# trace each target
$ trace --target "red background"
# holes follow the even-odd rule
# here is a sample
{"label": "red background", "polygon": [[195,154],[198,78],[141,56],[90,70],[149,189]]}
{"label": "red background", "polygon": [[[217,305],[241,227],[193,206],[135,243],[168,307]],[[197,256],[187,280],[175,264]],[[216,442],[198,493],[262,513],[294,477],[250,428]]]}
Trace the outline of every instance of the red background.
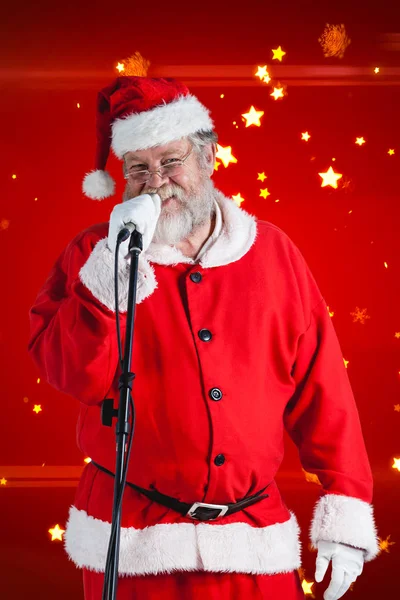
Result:
{"label": "red background", "polygon": [[[169,75],[182,79],[212,112],[221,146],[231,146],[238,162],[215,172],[215,184],[228,196],[240,193],[245,199],[242,208],[281,227],[301,249],[331,310],[356,398],[375,481],[374,504],[379,536],[396,543],[366,567],[347,598],[394,598],[399,592],[397,569],[400,547],[399,504],[400,473],[392,468],[393,457],[400,458],[400,413],[393,409],[399,402],[400,340],[394,337],[399,328],[399,123],[400,43],[383,44],[382,35],[398,31],[394,4],[346,2],[344,8],[337,4],[248,2],[236,7],[224,2],[178,2],[168,3],[36,3],[3,7],[0,57],[2,120],[0,179],[0,243],[2,280],[0,334],[2,401],[0,448],[0,477],[8,480],[0,489],[0,596],[6,600],[82,597],[81,573],[68,561],[60,542],[50,542],[48,528],[64,525],[84,458],[74,444],[78,402],[40,381],[26,350],[29,334],[28,311],[56,258],[71,238],[91,223],[107,220],[123,189],[120,164],[112,156],[108,166],[118,183],[116,197],[99,203],[83,197],[80,180],[94,165],[96,93],[116,76],[115,64],[137,51],[151,61],[149,76]],[[296,512],[302,529],[304,575],[309,582],[314,580],[315,553],[309,552],[307,533],[319,487],[305,481],[294,445],[287,439],[287,452],[278,480],[287,505]],[[326,24],[345,24],[351,42],[343,58],[325,58],[318,40]],[[276,101],[268,95],[273,89],[254,77],[258,65],[269,65],[273,80],[287,85],[287,97]],[[331,166],[344,176],[338,188],[322,187],[319,174]],[[241,115],[253,105],[264,112],[262,126],[245,128]],[[363,324],[353,322],[351,315],[357,305],[372,317]],[[272,61],[272,49],[280,44],[287,53],[282,62]],[[314,584],[314,598],[321,598],[329,577],[321,584]],[[259,189],[267,187],[271,194],[267,199],[259,198]],[[368,141],[362,148],[354,144],[360,135]],[[269,178],[262,184],[256,177],[263,170]],[[300,139],[304,130],[312,134],[309,143]],[[43,406],[39,415],[32,411],[35,404]],[[379,75],[372,73],[375,66],[382,68]],[[238,312],[240,305],[226,308]]]}

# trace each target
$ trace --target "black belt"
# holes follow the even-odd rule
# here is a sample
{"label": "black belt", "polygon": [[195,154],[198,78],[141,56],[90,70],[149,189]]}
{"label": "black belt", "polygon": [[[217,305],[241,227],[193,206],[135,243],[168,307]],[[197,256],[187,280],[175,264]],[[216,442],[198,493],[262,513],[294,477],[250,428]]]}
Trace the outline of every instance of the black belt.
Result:
{"label": "black belt", "polygon": [[[262,492],[271,484],[269,484],[253,495],[243,499],[239,502],[223,505],[198,502],[191,504],[179,501],[156,490],[147,490],[127,481],[126,484],[150,499],[176,511],[183,515],[196,520],[204,521],[213,520],[223,516],[227,516],[245,508],[261,500],[269,497],[268,493],[261,496]],[[114,473],[91,460],[92,464],[100,470],[114,477]]]}

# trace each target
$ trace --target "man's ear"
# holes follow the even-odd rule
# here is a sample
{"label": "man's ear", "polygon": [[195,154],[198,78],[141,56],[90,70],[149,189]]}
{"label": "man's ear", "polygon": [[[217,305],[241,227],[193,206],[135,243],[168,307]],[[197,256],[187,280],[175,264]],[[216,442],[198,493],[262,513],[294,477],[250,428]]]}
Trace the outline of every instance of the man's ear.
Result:
{"label": "man's ear", "polygon": [[207,172],[211,178],[214,171],[215,164],[216,158],[216,145],[213,143],[211,143],[206,147],[205,152],[205,156],[207,168]]}

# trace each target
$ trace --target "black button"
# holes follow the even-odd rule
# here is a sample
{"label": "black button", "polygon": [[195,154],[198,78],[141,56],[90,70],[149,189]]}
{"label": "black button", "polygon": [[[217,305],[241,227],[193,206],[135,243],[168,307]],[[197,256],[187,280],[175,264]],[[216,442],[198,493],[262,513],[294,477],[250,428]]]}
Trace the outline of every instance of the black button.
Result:
{"label": "black button", "polygon": [[214,462],[217,466],[220,466],[224,464],[225,460],[225,456],[223,454],[219,454],[215,457]]}
{"label": "black button", "polygon": [[201,329],[198,333],[200,339],[203,341],[207,342],[211,340],[212,336],[211,332],[209,330],[205,329]]}
{"label": "black button", "polygon": [[190,274],[190,278],[193,282],[198,283],[202,280],[202,276],[200,272],[194,272]]}
{"label": "black button", "polygon": [[219,401],[222,397],[223,396],[222,391],[218,388],[212,388],[211,390],[210,388],[209,394],[210,398],[215,401]]}

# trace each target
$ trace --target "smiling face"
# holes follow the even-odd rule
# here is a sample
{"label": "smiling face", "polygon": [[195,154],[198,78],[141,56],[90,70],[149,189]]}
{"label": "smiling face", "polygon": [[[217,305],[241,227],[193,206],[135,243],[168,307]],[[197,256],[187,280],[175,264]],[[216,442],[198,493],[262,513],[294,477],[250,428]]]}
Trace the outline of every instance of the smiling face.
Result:
{"label": "smiling face", "polygon": [[[161,212],[153,238],[155,243],[176,244],[186,238],[198,228],[209,221],[213,212],[215,189],[210,178],[213,172],[215,160],[215,148],[213,144],[206,145],[200,153],[186,137],[182,139],[149,149],[125,153],[124,158],[124,172],[129,175],[123,197],[123,201],[147,193],[157,193],[162,200]],[[148,181],[142,182],[137,179],[136,171],[147,170],[154,171],[165,165],[166,169],[151,174]],[[184,160],[184,164],[171,172],[167,172],[176,161]]]}

